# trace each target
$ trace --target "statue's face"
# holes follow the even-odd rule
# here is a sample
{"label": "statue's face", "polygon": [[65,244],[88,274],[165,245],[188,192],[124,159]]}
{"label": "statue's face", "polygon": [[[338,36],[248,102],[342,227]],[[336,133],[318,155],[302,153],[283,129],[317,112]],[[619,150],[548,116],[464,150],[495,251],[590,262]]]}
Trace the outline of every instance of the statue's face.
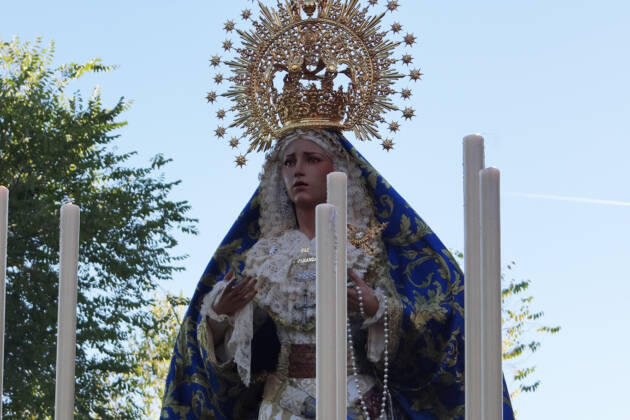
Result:
{"label": "statue's face", "polygon": [[298,138],[289,144],[285,149],[282,156],[282,175],[290,200],[298,207],[314,208],[317,204],[326,203],[327,189],[326,175],[334,170],[332,160],[319,145],[305,138]]}

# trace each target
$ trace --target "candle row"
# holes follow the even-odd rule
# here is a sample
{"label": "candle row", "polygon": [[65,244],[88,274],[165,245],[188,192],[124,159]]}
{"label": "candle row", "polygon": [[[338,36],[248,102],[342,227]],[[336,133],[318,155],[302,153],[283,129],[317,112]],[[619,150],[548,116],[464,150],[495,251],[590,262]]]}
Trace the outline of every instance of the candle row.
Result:
{"label": "candle row", "polygon": [[465,266],[465,420],[502,420],[503,401],[502,396],[501,304],[500,201],[500,171],[495,168],[484,168],[484,138],[478,135],[471,135],[464,138],[463,147],[464,162]]}
{"label": "candle row", "polygon": [[[60,276],[58,310],[58,324],[56,374],[55,419],[60,420],[65,420],[73,418],[74,404],[76,338],[76,318],[79,236],[79,226],[80,212],[79,207],[71,203],[67,203],[61,207],[60,228]],[[6,299],[6,273],[8,230],[8,209],[9,191],[5,186],[0,186],[0,396],[2,395],[4,348],[5,305]],[[2,419],[2,402],[0,398],[0,420]]]}

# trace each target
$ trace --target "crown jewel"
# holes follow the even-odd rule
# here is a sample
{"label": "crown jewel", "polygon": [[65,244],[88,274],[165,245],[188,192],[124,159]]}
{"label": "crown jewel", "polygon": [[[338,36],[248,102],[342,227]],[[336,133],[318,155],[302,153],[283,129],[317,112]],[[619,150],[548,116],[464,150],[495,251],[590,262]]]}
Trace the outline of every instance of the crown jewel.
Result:
{"label": "crown jewel", "polygon": [[[225,23],[226,32],[237,31],[242,41],[235,59],[224,61],[232,70],[233,75],[227,79],[233,84],[224,95],[233,101],[232,111],[236,114],[229,129],[240,128],[251,144],[248,151],[269,149],[275,140],[290,129],[332,127],[342,130],[351,130],[360,141],[379,137],[378,124],[399,126],[397,121],[385,122],[384,115],[391,111],[399,111],[389,97],[401,91],[394,89],[394,83],[404,76],[393,67],[399,60],[409,65],[411,58],[407,53],[404,61],[393,58],[394,50],[402,43],[386,39],[387,31],[380,30],[381,23],[386,13],[393,10],[389,5],[384,13],[368,16],[369,7],[361,8],[359,0],[278,0],[277,8],[268,8],[259,1],[260,18],[252,21],[251,30],[238,30],[232,20]],[[218,56],[212,56],[211,65],[215,68],[219,61]],[[401,24],[393,25],[392,33],[400,32]],[[215,94],[209,95],[208,100],[217,98]],[[408,110],[404,118],[414,113]],[[378,3],[370,0],[371,5]]]}

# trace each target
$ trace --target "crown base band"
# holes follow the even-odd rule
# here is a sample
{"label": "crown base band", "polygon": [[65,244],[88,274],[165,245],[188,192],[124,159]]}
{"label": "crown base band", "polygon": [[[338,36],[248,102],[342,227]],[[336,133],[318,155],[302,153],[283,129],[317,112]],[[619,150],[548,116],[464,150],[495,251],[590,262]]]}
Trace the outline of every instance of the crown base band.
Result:
{"label": "crown base band", "polygon": [[280,138],[290,131],[297,129],[314,128],[319,129],[324,128],[342,131],[348,128],[343,124],[338,121],[328,120],[330,119],[314,118],[305,118],[297,121],[289,122],[277,131],[277,138]]}

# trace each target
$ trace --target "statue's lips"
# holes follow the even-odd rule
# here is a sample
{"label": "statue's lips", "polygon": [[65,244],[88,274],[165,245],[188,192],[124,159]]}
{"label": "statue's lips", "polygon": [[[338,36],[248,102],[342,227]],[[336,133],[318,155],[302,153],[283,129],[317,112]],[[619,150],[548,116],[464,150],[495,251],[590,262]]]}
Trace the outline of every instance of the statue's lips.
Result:
{"label": "statue's lips", "polygon": [[308,185],[307,183],[301,182],[295,182],[293,186],[294,189],[297,189],[301,187],[307,187]]}

